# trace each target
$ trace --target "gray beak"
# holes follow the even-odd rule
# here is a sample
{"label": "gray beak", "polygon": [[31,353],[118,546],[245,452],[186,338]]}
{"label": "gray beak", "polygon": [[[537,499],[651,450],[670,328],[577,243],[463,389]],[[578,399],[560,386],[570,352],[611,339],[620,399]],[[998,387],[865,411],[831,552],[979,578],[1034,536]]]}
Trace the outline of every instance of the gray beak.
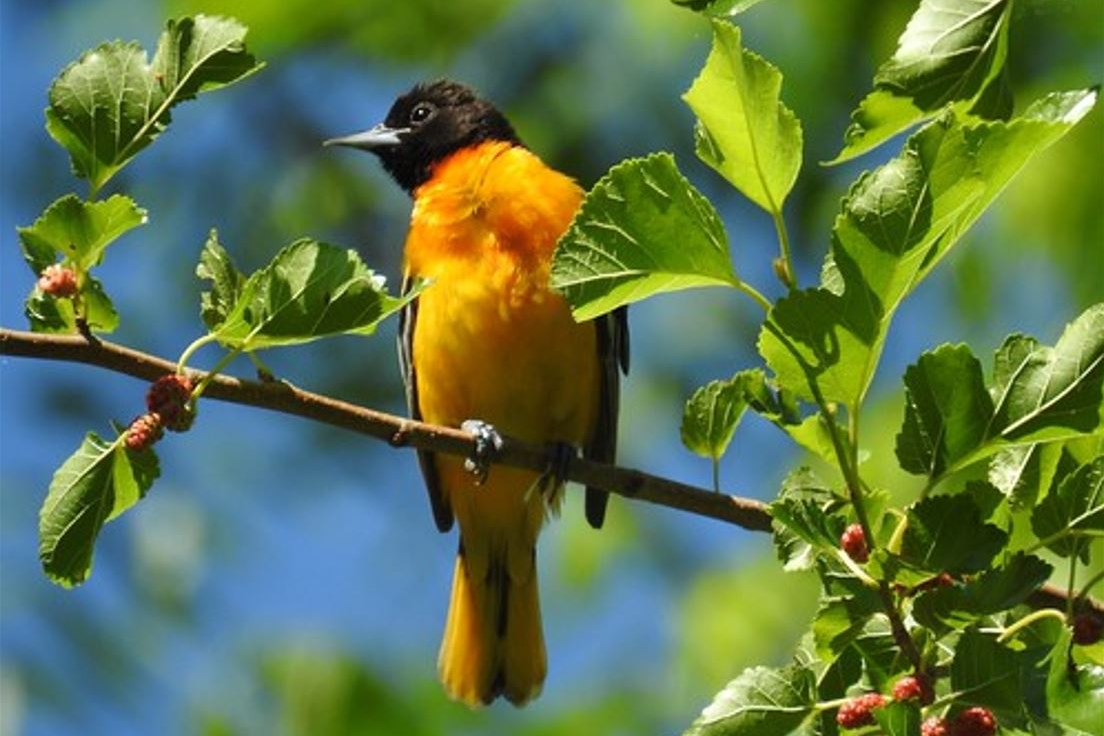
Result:
{"label": "gray beak", "polygon": [[409,128],[392,128],[381,123],[368,130],[347,136],[329,139],[323,142],[323,146],[345,146],[368,151],[399,145],[402,141],[402,135],[409,132]]}

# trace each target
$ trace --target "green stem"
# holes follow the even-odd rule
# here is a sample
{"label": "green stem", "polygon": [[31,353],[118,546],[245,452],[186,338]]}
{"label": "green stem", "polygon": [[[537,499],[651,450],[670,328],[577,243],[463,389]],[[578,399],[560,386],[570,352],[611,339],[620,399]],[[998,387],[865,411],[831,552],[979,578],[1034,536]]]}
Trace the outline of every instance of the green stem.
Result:
{"label": "green stem", "polygon": [[239,347],[226,353],[218,362],[203,378],[197,386],[193,389],[192,396],[193,401],[199,398],[213,379],[218,375],[234,360],[241,354],[242,348]]}
{"label": "green stem", "polygon": [[738,289],[751,298],[763,309],[764,313],[769,313],[773,305],[765,296],[751,285],[739,279],[732,284]]}
{"label": "green stem", "polygon": [[719,459],[715,456],[712,460],[712,472],[713,490],[718,493],[720,492],[719,471]]}
{"label": "green stem", "polygon": [[1052,608],[1044,608],[1026,615],[1004,629],[998,637],[996,641],[999,643],[1006,641],[1014,636],[1018,632],[1036,622],[1045,618],[1056,618],[1064,623],[1067,619],[1067,615],[1056,609]]}
{"label": "green stem", "polygon": [[217,340],[212,333],[208,333],[189,344],[182,353],[177,362],[176,369],[177,374],[182,373],[194,353],[204,346]]}
{"label": "green stem", "polygon": [[794,272],[794,264],[786,226],[780,208],[773,208],[771,212],[778,238],[783,266],[779,275],[784,285],[791,292],[798,290]]}
{"label": "green stem", "polygon": [[1088,597],[1089,593],[1093,586],[1094,586],[1102,580],[1104,580],[1104,570],[1101,570],[1090,578],[1086,584],[1081,589],[1076,596],[1078,600]]}

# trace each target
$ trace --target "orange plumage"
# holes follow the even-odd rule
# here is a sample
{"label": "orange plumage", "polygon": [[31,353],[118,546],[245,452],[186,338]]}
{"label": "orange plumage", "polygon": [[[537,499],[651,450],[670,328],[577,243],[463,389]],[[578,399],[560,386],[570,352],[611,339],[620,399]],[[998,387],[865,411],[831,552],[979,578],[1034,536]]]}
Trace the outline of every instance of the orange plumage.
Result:
{"label": "orange plumage", "polygon": [[[371,149],[415,200],[404,255],[404,279],[426,279],[430,282],[403,320],[402,353],[412,414],[431,423],[456,426],[471,418],[487,422],[504,435],[535,443],[568,443],[601,460],[612,460],[616,432],[617,368],[627,363],[624,317],[576,323],[565,300],[548,286],[553,250],[581,202],[582,192],[574,180],[548,167],[521,145],[510,127],[495,109],[458,84],[441,82],[417,87],[396,102],[383,126],[336,142]],[[461,457],[419,454],[437,523],[445,531],[455,518],[460,528],[460,543],[438,668],[448,694],[474,707],[502,695],[519,706],[539,694],[546,672],[535,557],[536,540],[548,512],[558,510],[560,489],[543,489],[539,473],[496,466],[482,482],[465,468]],[[605,494],[588,488],[587,517],[597,527],[604,516]]]}

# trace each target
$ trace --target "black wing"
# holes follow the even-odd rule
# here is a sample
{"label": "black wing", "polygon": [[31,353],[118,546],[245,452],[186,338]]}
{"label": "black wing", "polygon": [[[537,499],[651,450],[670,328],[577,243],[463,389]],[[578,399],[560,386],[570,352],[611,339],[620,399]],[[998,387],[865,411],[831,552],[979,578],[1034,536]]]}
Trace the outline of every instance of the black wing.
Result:
{"label": "black wing", "polygon": [[[600,401],[596,432],[590,442],[584,449],[584,457],[600,462],[614,463],[616,454],[621,373],[627,374],[629,367],[629,335],[626,306],[595,319],[601,376]],[[590,525],[596,529],[601,528],[604,521],[609,492],[587,486],[585,496],[585,515]]]}
{"label": "black wing", "polygon": [[[413,359],[413,337],[417,315],[417,299],[413,299],[401,310],[399,318],[398,348],[400,367],[404,383],[409,415],[414,419],[421,420],[422,416],[420,410],[417,391],[417,384]],[[427,451],[417,450],[418,459],[429,497],[436,526],[442,532],[450,530],[454,519],[452,511],[442,491],[433,453]],[[405,276],[402,285],[402,293],[406,294],[412,284],[412,278]]]}

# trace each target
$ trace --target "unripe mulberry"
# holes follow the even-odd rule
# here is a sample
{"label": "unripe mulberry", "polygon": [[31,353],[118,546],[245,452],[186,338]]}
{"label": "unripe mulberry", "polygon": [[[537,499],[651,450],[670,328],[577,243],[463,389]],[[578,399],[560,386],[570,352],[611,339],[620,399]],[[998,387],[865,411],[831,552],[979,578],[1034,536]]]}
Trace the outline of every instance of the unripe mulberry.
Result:
{"label": "unripe mulberry", "polygon": [[55,263],[45,268],[41,273],[37,283],[39,288],[45,293],[58,298],[64,298],[71,297],[77,293],[79,287],[77,276],[74,270],[59,263]]}
{"label": "unripe mulberry", "polygon": [[127,448],[136,452],[147,450],[163,436],[163,427],[159,415],[151,413],[141,415],[133,420],[126,431],[124,441]]}

